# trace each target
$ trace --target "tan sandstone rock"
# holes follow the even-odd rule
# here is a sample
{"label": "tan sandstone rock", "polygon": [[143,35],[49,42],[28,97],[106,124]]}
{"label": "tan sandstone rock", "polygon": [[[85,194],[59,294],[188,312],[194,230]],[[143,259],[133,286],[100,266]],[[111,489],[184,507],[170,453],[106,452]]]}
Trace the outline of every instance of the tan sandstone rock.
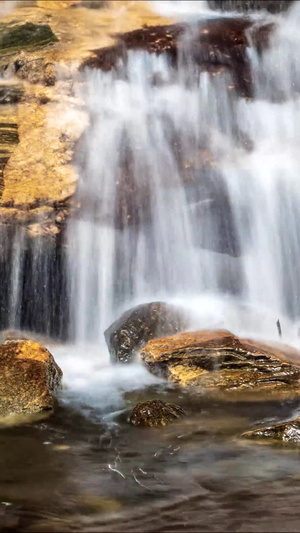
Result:
{"label": "tan sandstone rock", "polygon": [[150,340],[141,352],[141,358],[151,372],[157,375],[162,375],[170,381],[185,386],[199,387],[204,391],[247,391],[263,392],[268,394],[281,393],[288,395],[300,395],[300,353],[288,346],[277,344],[272,345],[247,339],[240,339],[228,331],[223,330],[217,331],[204,330],[195,332],[178,334],[173,336]]}
{"label": "tan sandstone rock", "polygon": [[0,345],[0,416],[5,417],[10,415],[52,412],[54,403],[53,393],[60,385],[62,376],[62,372],[49,351],[38,343],[30,340],[12,340]]}

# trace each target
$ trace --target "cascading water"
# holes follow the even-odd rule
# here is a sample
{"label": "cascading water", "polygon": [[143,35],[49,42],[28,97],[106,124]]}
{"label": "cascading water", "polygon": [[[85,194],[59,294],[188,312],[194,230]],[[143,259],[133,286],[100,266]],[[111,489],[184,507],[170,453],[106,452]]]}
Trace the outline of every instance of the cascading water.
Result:
{"label": "cascading water", "polygon": [[[69,223],[71,284],[74,335],[78,342],[101,339],[105,328],[122,310],[142,301],[177,298],[194,307],[200,315],[199,326],[223,325],[236,331],[240,329],[269,337],[277,337],[276,320],[285,317],[296,318],[300,315],[297,258],[300,252],[300,230],[298,209],[300,194],[297,176],[300,161],[297,153],[300,131],[298,126],[300,105],[295,86],[298,82],[300,67],[296,53],[298,37],[296,32],[284,30],[284,25],[300,19],[297,5],[274,34],[270,49],[261,59],[250,45],[248,50],[256,96],[253,100],[237,97],[232,88],[232,80],[228,72],[214,74],[195,69],[185,56],[176,72],[164,56],[159,57],[143,52],[130,52],[127,66],[120,64],[115,74],[86,70],[84,79],[85,101],[91,117],[91,125],[81,145],[79,163],[82,178],[78,190],[79,213]],[[251,320],[248,312],[241,318],[242,309],[254,309]],[[247,148],[240,139],[247,139]]]}

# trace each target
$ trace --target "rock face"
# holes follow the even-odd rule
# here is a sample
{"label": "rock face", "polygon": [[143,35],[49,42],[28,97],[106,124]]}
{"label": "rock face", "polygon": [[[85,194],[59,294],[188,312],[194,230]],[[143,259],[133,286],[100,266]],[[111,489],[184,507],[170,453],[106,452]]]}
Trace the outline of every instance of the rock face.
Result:
{"label": "rock face", "polygon": [[126,312],[107,329],[104,334],[112,362],[116,362],[127,363],[133,361],[138,352],[147,342],[150,339],[172,334],[185,330],[188,326],[188,315],[186,310],[161,302],[153,302],[140,305]]}
{"label": "rock face", "polygon": [[147,426],[151,427],[156,426],[164,426],[180,418],[186,414],[184,410],[179,406],[174,404],[170,404],[161,400],[152,400],[137,404],[132,413],[130,419],[131,424],[138,426]]}
{"label": "rock face", "polygon": [[20,341],[7,341],[0,346],[0,372],[1,376],[0,385],[0,416],[4,417],[13,414],[23,414],[51,412],[53,408],[53,398],[52,393],[60,386],[62,375],[62,371],[55,362],[54,358],[46,348],[30,340],[22,340]]}
{"label": "rock face", "polygon": [[275,441],[294,442],[300,442],[300,419],[299,417],[294,420],[287,422],[282,423],[267,427],[260,428],[255,430],[243,433],[242,436],[243,438],[252,439],[271,439]]}
{"label": "rock face", "polygon": [[[300,395],[300,353],[285,345],[269,345],[245,339],[240,339],[228,331],[216,331],[199,331],[191,333],[186,333],[149,341],[141,353],[141,358],[150,370],[157,375],[161,375],[173,382],[183,385],[200,386],[203,390],[240,391],[249,391],[253,390],[270,393],[280,392]],[[292,364],[293,359],[298,364]]]}
{"label": "rock face", "polygon": [[[222,67],[228,69],[232,76],[236,91],[242,96],[251,97],[253,92],[250,67],[246,48],[250,46],[247,34],[250,31],[252,43],[260,52],[268,43],[268,38],[274,27],[274,24],[266,23],[260,26],[255,26],[249,18],[235,18],[217,18],[196,24],[191,27],[183,23],[164,26],[151,26],[117,35],[117,45],[94,50],[94,55],[83,62],[82,67],[100,68],[105,71],[118,68],[121,59],[126,63],[128,50],[145,50],[151,53],[159,54],[163,53],[167,55],[175,68],[183,65],[186,57],[204,70],[209,71]],[[190,38],[183,38],[186,34]]]}

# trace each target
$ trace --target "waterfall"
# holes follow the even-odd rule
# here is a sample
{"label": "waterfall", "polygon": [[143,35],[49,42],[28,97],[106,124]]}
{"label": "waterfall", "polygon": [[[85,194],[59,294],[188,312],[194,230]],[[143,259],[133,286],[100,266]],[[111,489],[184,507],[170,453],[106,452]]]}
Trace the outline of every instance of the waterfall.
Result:
{"label": "waterfall", "polygon": [[176,69],[168,56],[130,50],[126,64],[120,60],[116,69],[108,72],[86,68],[78,85],[79,96],[83,99],[90,117],[90,123],[76,149],[76,163],[80,177],[72,215],[69,220],[63,243],[39,237],[32,239],[20,228],[1,227],[0,267],[3,275],[0,281],[1,327],[28,329],[64,338],[67,332],[77,343],[98,342],[103,338],[103,331],[123,311],[139,303],[156,300],[175,301],[193,308],[199,314],[198,327],[226,327],[237,333],[249,333],[269,338],[277,337],[276,321],[279,317],[285,331],[297,332],[300,315],[300,274],[297,266],[300,249],[300,187],[298,182],[300,127],[300,68],[298,55],[300,7],[297,1],[290,11],[277,17],[266,13],[250,16],[257,23],[262,20],[277,24],[268,47],[261,55],[252,44],[250,31],[247,51],[254,91],[253,99],[234,91],[235,81],[227,68],[206,69],[195,65],[188,50],[196,19],[217,14],[208,10],[208,2],[154,2],[157,9],[179,13],[192,25],[182,38],[186,43]]}
{"label": "waterfall", "polygon": [[77,197],[80,209],[69,222],[70,263],[73,332],[78,341],[101,339],[105,327],[123,310],[140,301],[180,299],[210,314],[211,304],[223,310],[233,302],[254,309],[257,314],[256,327],[268,336],[276,335],[276,319],[286,317],[295,320],[300,316],[299,290],[300,280],[297,262],[300,252],[300,188],[298,179],[300,130],[299,123],[300,103],[298,90],[300,69],[297,53],[299,10],[297,5],[282,20],[272,38],[270,49],[260,57],[250,45],[248,51],[255,91],[253,100],[237,96],[233,89],[233,80],[226,70],[217,74],[197,69],[184,57],[176,73],[166,57],[139,51],[130,52],[126,66],[121,63],[115,73],[85,69],[83,97],[91,118],[91,124],[81,143],[77,160],[81,176]]}

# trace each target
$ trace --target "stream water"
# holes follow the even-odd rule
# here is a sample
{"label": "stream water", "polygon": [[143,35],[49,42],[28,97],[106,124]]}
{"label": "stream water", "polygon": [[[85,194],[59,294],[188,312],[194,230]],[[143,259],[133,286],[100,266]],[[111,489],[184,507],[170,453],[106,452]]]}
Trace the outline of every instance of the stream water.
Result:
{"label": "stream water", "polygon": [[[297,265],[300,252],[300,189],[298,179],[300,164],[300,77],[299,38],[300,6],[297,2],[287,14],[274,17],[265,13],[252,16],[257,20],[276,20],[277,26],[269,50],[259,57],[249,41],[248,51],[255,91],[254,99],[239,98],[232,89],[233,82],[227,71],[219,73],[197,72],[185,57],[176,73],[165,57],[135,51],[130,53],[127,67],[121,64],[116,73],[85,70],[78,91],[90,114],[90,126],[78,147],[77,162],[80,172],[77,200],[81,207],[68,224],[68,275],[71,304],[70,325],[72,344],[48,344],[64,374],[64,384],[54,416],[47,421],[0,429],[0,529],[30,531],[299,531],[299,449],[277,446],[259,446],[243,442],[238,437],[244,430],[296,416],[300,407],[296,401],[277,402],[223,401],[195,397],[152,376],[140,365],[111,367],[102,331],[125,309],[141,302],[159,300],[178,302],[193,309],[199,328],[229,328],[233,333],[277,340],[276,320],[280,319],[284,340],[299,348],[300,294],[300,272]],[[128,413],[139,400],[158,397],[182,404],[190,415],[176,425],[157,430],[139,430],[128,425]],[[153,2],[154,8],[188,20],[215,15],[204,2]],[[20,271],[23,267],[19,236],[16,242],[10,310],[12,326],[18,327]],[[51,253],[43,264],[45,278],[52,259]]]}

